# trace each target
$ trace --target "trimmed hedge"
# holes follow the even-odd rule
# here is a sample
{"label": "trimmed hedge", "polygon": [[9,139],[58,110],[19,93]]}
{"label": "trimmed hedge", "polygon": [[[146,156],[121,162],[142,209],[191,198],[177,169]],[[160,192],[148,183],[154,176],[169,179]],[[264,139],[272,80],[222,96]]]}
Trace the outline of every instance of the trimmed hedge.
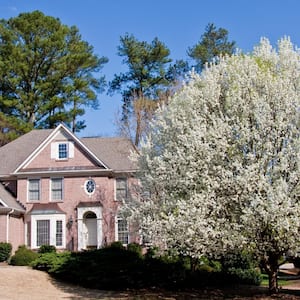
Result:
{"label": "trimmed hedge", "polygon": [[57,252],[47,252],[40,254],[39,257],[32,261],[30,265],[35,269],[45,271],[51,274],[59,274],[61,270],[63,270],[64,266],[69,260],[71,256],[71,253],[69,252],[55,253]]}
{"label": "trimmed hedge", "polygon": [[15,253],[11,258],[10,263],[11,265],[20,266],[29,266],[31,262],[38,258],[38,254],[35,252],[25,247],[27,246],[23,245],[21,247],[20,245],[18,249]]}
{"label": "trimmed hedge", "polygon": [[55,253],[56,251],[56,247],[52,245],[41,245],[38,251],[38,253]]}
{"label": "trimmed hedge", "polygon": [[0,262],[3,262],[8,260],[11,254],[12,249],[12,245],[10,243],[4,242],[0,242]]}
{"label": "trimmed hedge", "polygon": [[[57,278],[83,286],[98,289],[116,290],[150,288],[180,289],[189,288],[200,288],[204,286],[215,286],[235,284],[240,283],[255,284],[259,284],[260,278],[259,273],[256,269],[250,268],[243,269],[234,267],[230,263],[225,270],[221,270],[220,263],[208,260],[198,261],[198,267],[194,268],[195,261],[188,257],[172,256],[169,253],[160,257],[151,251],[146,255],[142,255],[140,249],[136,244],[130,245],[127,249],[118,243],[113,243],[112,245],[101,249],[81,252],[47,253],[39,254],[39,258],[32,262],[33,268],[46,271]],[[230,260],[232,264],[232,258]]]}

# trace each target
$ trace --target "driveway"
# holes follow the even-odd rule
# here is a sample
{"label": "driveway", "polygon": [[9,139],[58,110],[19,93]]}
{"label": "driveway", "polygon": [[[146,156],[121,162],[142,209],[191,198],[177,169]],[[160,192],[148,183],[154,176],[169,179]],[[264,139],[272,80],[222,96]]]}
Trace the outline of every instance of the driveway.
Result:
{"label": "driveway", "polygon": [[252,287],[244,291],[238,289],[220,290],[211,290],[183,292],[166,292],[160,291],[154,292],[148,291],[132,292],[115,292],[87,289],[73,285],[59,282],[50,277],[47,273],[40,271],[34,270],[28,267],[14,266],[10,266],[0,263],[0,300],[57,300],[61,299],[68,300],[90,300],[95,299],[118,300],[130,299],[133,300],[182,300],[213,299],[260,300],[278,299],[287,300],[293,300],[300,299],[300,284],[299,280],[295,281],[288,286],[284,288],[284,292],[277,295],[273,298],[266,295],[268,289],[257,287]]}
{"label": "driveway", "polygon": [[70,299],[74,300],[85,299],[128,299],[128,295],[125,293],[120,293],[87,289],[73,285],[63,284],[54,280],[45,272],[34,270],[28,267],[18,266],[11,266],[0,264],[0,300],[43,300]]}

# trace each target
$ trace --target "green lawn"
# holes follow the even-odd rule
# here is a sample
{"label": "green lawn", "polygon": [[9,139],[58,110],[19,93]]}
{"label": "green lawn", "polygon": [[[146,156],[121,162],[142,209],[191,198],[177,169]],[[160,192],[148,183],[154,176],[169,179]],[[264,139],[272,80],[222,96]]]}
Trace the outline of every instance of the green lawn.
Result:
{"label": "green lawn", "polygon": [[[262,279],[261,286],[268,286],[269,283],[268,279],[268,275],[266,274],[262,274],[261,277],[262,275]],[[289,280],[279,279],[278,282],[278,286],[284,286],[289,284],[290,282]]]}

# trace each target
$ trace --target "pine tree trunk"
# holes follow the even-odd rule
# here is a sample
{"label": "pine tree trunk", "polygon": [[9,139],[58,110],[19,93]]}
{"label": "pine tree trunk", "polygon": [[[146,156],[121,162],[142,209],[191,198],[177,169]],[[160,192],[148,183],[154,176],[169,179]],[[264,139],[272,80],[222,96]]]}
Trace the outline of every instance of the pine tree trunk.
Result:
{"label": "pine tree trunk", "polygon": [[136,125],[135,142],[135,146],[139,147],[138,146],[140,141],[141,133],[141,111],[136,111]]}

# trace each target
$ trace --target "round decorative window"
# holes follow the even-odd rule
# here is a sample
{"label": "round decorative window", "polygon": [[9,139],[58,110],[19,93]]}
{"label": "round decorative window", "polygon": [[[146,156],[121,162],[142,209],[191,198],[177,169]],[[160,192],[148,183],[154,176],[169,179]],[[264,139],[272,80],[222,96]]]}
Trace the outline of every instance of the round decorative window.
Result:
{"label": "round decorative window", "polygon": [[85,189],[86,193],[90,194],[89,195],[94,193],[96,186],[95,181],[91,179],[90,179],[86,181],[85,184]]}

